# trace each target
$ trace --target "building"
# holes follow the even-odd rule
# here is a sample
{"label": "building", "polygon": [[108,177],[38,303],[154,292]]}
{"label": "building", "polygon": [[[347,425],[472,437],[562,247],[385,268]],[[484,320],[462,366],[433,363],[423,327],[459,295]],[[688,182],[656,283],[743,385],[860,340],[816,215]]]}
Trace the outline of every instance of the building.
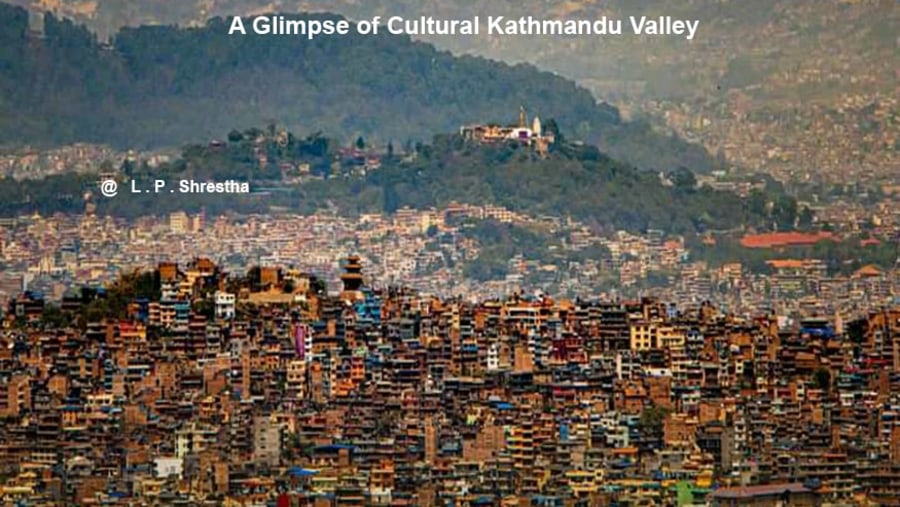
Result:
{"label": "building", "polygon": [[710,494],[708,504],[712,507],[735,507],[739,506],[758,507],[816,507],[820,505],[820,496],[816,491],[798,483],[785,483],[783,484],[776,484],[722,488],[716,490]]}
{"label": "building", "polygon": [[460,127],[460,134],[465,140],[488,144],[503,142],[514,142],[533,147],[538,153],[546,153],[555,139],[553,134],[544,132],[540,120],[536,115],[529,127],[526,110],[524,106],[520,108],[518,124],[506,126],[490,124],[477,124]]}
{"label": "building", "polygon": [[223,320],[229,320],[234,318],[235,314],[236,296],[234,294],[223,291],[216,291],[214,295],[215,314],[216,319]]}

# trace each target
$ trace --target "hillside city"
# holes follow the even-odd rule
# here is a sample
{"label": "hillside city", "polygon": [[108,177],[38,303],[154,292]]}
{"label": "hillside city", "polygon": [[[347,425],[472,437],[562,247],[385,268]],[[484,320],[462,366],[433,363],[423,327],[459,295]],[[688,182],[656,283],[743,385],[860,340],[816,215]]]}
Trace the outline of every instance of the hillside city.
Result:
{"label": "hillside city", "polygon": [[[0,345],[3,501],[42,505],[893,505],[900,499],[900,438],[896,373],[900,367],[900,271],[895,264],[898,219],[891,192],[861,200],[865,187],[847,187],[815,205],[814,223],[804,231],[709,231],[695,237],[660,231],[600,231],[571,217],[535,216],[498,206],[455,203],[444,207],[346,216],[329,209],[303,215],[274,210],[267,214],[178,212],[127,219],[97,213],[98,192],[86,192],[80,213],[26,214],[0,220]],[[155,166],[170,159],[168,153],[128,153],[83,145],[5,158],[8,178],[41,180],[68,166],[109,178],[122,160],[143,157]],[[484,230],[545,230],[559,241],[533,259],[521,252],[505,260],[500,271],[476,269],[492,238],[471,231]],[[522,111],[518,127],[465,126],[461,131],[474,143],[520,143],[545,152],[539,119],[528,128]],[[356,160],[345,177],[379,171],[379,155],[348,148],[334,155]],[[755,185],[714,175],[698,175],[696,185],[713,185],[747,197]]]}
{"label": "hillside city", "polygon": [[[900,507],[900,118],[896,0],[484,1],[207,0],[3,0],[0,35],[0,505],[36,507],[103,506],[347,507],[351,506],[554,507]],[[291,16],[434,16],[543,14],[550,19],[662,14],[701,20],[695,40],[666,45],[646,39],[508,37],[328,39],[295,45],[287,38],[228,38],[226,16],[278,12]],[[174,193],[181,177],[207,189],[225,181],[242,185],[240,193]],[[157,177],[173,192],[153,192]]]}
{"label": "hillside city", "polygon": [[764,311],[745,318],[705,303],[680,307],[654,299],[561,299],[523,294],[486,299],[443,298],[396,286],[379,289],[368,286],[364,262],[354,254],[343,260],[337,293],[324,281],[301,270],[264,267],[231,276],[206,257],[184,263],[160,262],[154,270],[127,274],[105,288],[70,291],[53,307],[38,292],[25,292],[10,302],[0,355],[7,376],[0,402],[3,418],[3,499],[27,499],[30,505],[91,504],[170,505],[530,505],[894,505],[900,496],[900,429],[897,425],[900,309],[884,307],[847,322],[815,317],[789,322]]}

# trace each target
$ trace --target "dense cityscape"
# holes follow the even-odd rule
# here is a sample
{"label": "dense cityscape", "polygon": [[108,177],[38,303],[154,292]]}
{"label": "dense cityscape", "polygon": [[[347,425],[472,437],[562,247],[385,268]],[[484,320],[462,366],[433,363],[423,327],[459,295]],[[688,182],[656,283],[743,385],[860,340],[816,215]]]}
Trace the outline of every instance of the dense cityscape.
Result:
{"label": "dense cityscape", "polygon": [[872,310],[857,320],[811,318],[788,322],[769,312],[741,317],[706,303],[678,306],[653,299],[563,299],[521,294],[489,299],[440,298],[402,287],[373,288],[366,283],[364,263],[355,255],[343,260],[338,290],[304,271],[266,267],[230,275],[206,257],[184,263],[160,262],[153,271],[127,273],[104,289],[69,291],[53,306],[37,292],[26,292],[10,301],[0,355],[7,381],[2,395],[4,500],[54,505],[65,499],[81,504],[198,505],[339,505],[492,505],[704,505],[774,505],[775,500],[792,505],[892,505],[900,496],[900,436],[896,372],[900,364],[900,309]]}
{"label": "dense cityscape", "polygon": [[[762,203],[777,226],[714,231],[610,230],[577,219],[453,201],[447,206],[347,215],[330,208],[299,215],[273,206],[268,214],[173,212],[129,218],[97,213],[104,197],[92,187],[76,198],[81,211],[23,214],[0,220],[0,305],[2,309],[0,414],[3,418],[0,499],[32,505],[100,505],[896,505],[900,494],[900,439],[896,373],[900,367],[900,270],[896,265],[897,216],[890,191],[866,200],[861,185],[806,205]],[[39,182],[69,168],[128,183],[128,167],[163,168],[169,155],[79,146],[5,158],[8,179]],[[522,108],[517,125],[466,125],[459,130],[463,150],[513,143],[543,161],[559,142]],[[383,172],[382,159],[418,156],[367,149],[361,137],[354,146],[334,150],[332,168],[350,182]],[[766,198],[767,185],[715,175],[659,174],[663,186],[716,188],[749,201]],[[282,180],[302,187],[323,179],[303,164],[282,163]],[[274,129],[250,139],[254,157],[265,158],[265,145],[291,145],[291,134]],[[246,137],[232,132],[230,144],[212,140],[203,150],[214,155]]]}
{"label": "dense cityscape", "polygon": [[[566,507],[900,507],[900,141],[897,0],[490,1],[200,0],[0,0],[0,505],[17,507],[120,506],[327,507],[331,506]],[[542,19],[561,25],[572,19],[694,19],[688,38],[621,37],[361,36],[351,25],[377,15],[389,19]],[[228,37],[237,15],[305,27],[333,23],[348,28],[346,37]]]}
{"label": "dense cityscape", "polygon": [[[100,193],[89,189],[81,199],[82,212],[21,215],[0,220],[0,339],[3,501],[31,505],[662,505],[896,505],[900,494],[900,438],[896,373],[900,367],[900,270],[896,266],[897,217],[890,192],[867,202],[842,196],[822,200],[803,230],[730,230],[680,234],[658,230],[603,230],[570,217],[536,216],[495,205],[465,204],[346,216],[333,209],[300,214],[274,210],[267,214],[173,212],[130,219],[97,214]],[[154,168],[171,156],[75,146],[30,156],[8,155],[8,177],[39,181],[68,166],[102,178],[128,178],[115,168],[142,156]],[[554,141],[521,110],[518,127],[465,126],[460,131],[469,144],[518,142],[544,157]],[[556,241],[486,265],[482,259],[511,231],[543,231]],[[335,152],[346,179],[378,172],[383,154],[351,147]],[[756,184],[699,174],[695,186],[707,185],[748,197]],[[302,170],[296,184],[319,178]]]}

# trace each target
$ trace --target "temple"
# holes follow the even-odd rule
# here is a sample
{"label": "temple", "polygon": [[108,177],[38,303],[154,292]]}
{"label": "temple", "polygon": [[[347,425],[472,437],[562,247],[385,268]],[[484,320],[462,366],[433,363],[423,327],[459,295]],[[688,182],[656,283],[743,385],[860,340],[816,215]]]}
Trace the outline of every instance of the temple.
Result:
{"label": "temple", "polygon": [[555,141],[553,133],[543,133],[540,118],[535,116],[529,127],[526,109],[522,105],[520,108],[518,121],[516,125],[502,126],[494,124],[474,124],[460,127],[460,135],[467,140],[487,144],[510,141],[533,147],[539,153],[546,153],[549,147]]}
{"label": "temple", "polygon": [[344,267],[344,272],[340,277],[341,281],[343,285],[343,289],[340,295],[340,299],[348,303],[352,303],[364,299],[364,295],[361,289],[363,284],[362,271],[362,267],[359,255],[351,255],[347,257]]}

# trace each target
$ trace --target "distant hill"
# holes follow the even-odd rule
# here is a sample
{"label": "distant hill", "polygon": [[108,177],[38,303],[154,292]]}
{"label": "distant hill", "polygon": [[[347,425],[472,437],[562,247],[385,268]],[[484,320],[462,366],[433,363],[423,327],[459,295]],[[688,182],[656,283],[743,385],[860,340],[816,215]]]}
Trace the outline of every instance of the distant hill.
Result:
{"label": "distant hill", "polygon": [[680,18],[701,20],[697,36],[691,41],[675,38],[601,37],[433,37],[427,40],[442,49],[514,62],[528,62],[567,77],[633,115],[646,115],[659,127],[668,128],[743,167],[799,177],[848,177],[848,181],[880,171],[888,173],[900,163],[900,146],[896,134],[900,114],[898,69],[900,65],[900,11],[897,0],[522,0],[443,0],[435,3],[416,0],[151,0],[136,2],[116,0],[14,0],[36,9],[57,9],[109,34],[121,26],[154,23],[202,24],[208,16],[260,12],[330,11],[356,19],[377,15],[428,16],[451,19],[476,15],[532,16],[554,19],[671,15]]}
{"label": "distant hill", "polygon": [[[143,186],[158,178],[168,181],[173,188],[177,179],[251,181],[251,190],[266,191],[255,195],[177,195],[131,194],[96,200],[98,213],[126,217],[163,214],[180,209],[195,212],[204,207],[211,216],[227,211],[268,213],[272,207],[301,214],[331,207],[346,215],[375,212],[391,213],[402,207],[422,209],[445,206],[453,202],[480,205],[498,205],[532,216],[547,215],[576,218],[596,229],[644,231],[650,228],[685,234],[750,227],[764,230],[776,226],[781,230],[793,228],[798,216],[797,203],[777,186],[769,186],[764,193],[756,191],[746,200],[730,192],[699,188],[691,172],[680,168],[662,178],[654,172],[640,170],[612,159],[592,146],[557,140],[547,156],[539,156],[530,148],[511,143],[484,145],[466,141],[457,134],[435,136],[430,144],[417,144],[411,153],[382,154],[377,170],[360,171],[359,156],[322,136],[297,137],[276,129],[253,129],[243,132],[232,131],[221,143],[187,146],[178,160],[153,168],[124,163],[121,174]],[[96,175],[68,174],[23,182],[0,181],[0,217],[31,213],[79,212],[83,209],[82,192],[97,194]],[[291,182],[291,174],[303,166],[311,173],[300,183]]]}
{"label": "distant hill", "polygon": [[356,19],[375,15],[430,16],[441,18],[467,18],[474,15],[533,16],[552,19],[670,15],[702,22],[698,36],[691,42],[649,38],[615,37],[583,37],[573,38],[489,36],[469,37],[433,36],[430,41],[452,51],[478,54],[511,62],[526,61],[617,93],[641,94],[643,85],[649,86],[654,98],[694,97],[717,90],[768,84],[775,86],[773,99],[779,99],[799,85],[813,85],[815,76],[809,74],[803,83],[793,82],[791,74],[843,70],[842,75],[828,76],[830,86],[816,98],[836,97],[850,89],[865,93],[893,90],[900,45],[896,35],[900,13],[896,0],[756,0],[750,3],[734,0],[525,0],[499,3],[493,0],[445,0],[438,3],[409,0],[171,0],[9,0],[40,12],[48,9],[84,23],[105,35],[115,34],[120,27],[153,24],[203,25],[209,17],[266,12],[332,12]]}
{"label": "distant hill", "polygon": [[305,131],[314,125],[330,136],[353,140],[359,134],[376,143],[416,141],[473,122],[511,122],[522,104],[533,114],[555,117],[561,128],[586,141],[595,142],[614,157],[645,168],[669,170],[682,165],[701,172],[712,168],[716,162],[701,148],[678,139],[657,134],[646,124],[622,122],[617,108],[596,101],[588,91],[563,78],[527,65],[513,66],[476,57],[454,57],[427,44],[392,35],[323,37],[310,42],[298,37],[227,36],[227,21],[217,17],[201,27],[152,26],[121,29],[108,45],[100,44],[89,29],[47,14],[40,37],[29,31],[27,11],[0,3],[0,143],[54,144],[81,141],[109,143],[119,147],[153,147],[207,140],[238,125],[274,123]]}

